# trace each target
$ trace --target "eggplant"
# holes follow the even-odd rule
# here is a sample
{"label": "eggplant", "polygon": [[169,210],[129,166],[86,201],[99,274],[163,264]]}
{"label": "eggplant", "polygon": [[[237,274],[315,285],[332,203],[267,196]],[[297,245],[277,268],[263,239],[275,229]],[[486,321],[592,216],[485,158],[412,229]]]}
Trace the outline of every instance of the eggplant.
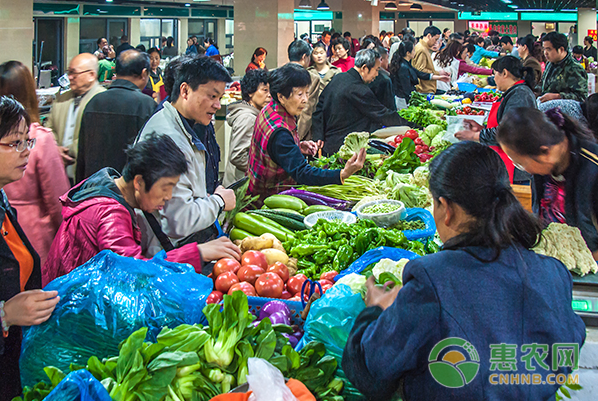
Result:
{"label": "eggplant", "polygon": [[[287,316],[288,323],[284,323],[290,326],[290,319],[291,313],[288,307],[283,301],[271,301],[265,304],[262,308],[259,315],[259,321],[267,317],[271,317],[271,315],[281,312]],[[273,321],[272,322],[273,324],[277,324]],[[276,323],[282,323],[281,321]]]}
{"label": "eggplant", "polygon": [[296,197],[303,200],[306,204],[311,205],[322,205],[331,207],[338,210],[348,210],[351,206],[350,202],[329,197],[303,190],[293,188],[280,193],[280,195],[288,195]]}
{"label": "eggplant", "polygon": [[382,141],[376,140],[369,140],[369,145],[373,148],[383,152],[386,154],[392,155],[394,153],[395,149],[394,147]]}

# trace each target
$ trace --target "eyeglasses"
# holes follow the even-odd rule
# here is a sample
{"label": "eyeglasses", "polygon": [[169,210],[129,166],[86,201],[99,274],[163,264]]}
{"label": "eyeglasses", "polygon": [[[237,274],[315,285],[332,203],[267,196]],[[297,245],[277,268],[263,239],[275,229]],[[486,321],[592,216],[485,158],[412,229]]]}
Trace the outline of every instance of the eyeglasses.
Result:
{"label": "eyeglasses", "polygon": [[87,70],[86,70],[78,72],[71,70],[67,70],[67,74],[68,76],[72,76],[76,77],[80,75],[81,74],[92,71],[93,70],[89,69]]}
{"label": "eyeglasses", "polygon": [[36,142],[36,138],[34,138],[24,141],[19,140],[9,144],[1,143],[0,142],[0,146],[10,147],[14,149],[15,151],[20,153],[24,151],[26,150],[24,149],[32,150],[35,146]]}

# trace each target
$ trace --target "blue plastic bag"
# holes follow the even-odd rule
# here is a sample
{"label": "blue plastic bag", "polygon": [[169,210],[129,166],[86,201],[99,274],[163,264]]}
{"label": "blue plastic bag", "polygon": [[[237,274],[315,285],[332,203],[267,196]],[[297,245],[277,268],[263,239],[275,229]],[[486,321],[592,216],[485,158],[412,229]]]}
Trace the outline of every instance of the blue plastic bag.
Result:
{"label": "blue plastic bag", "polygon": [[425,229],[415,230],[407,230],[403,231],[406,238],[411,241],[422,239],[431,238],[435,236],[436,230],[435,222],[432,214],[428,210],[421,208],[406,208],[406,214],[404,220],[408,221],[421,220],[425,225]]}
{"label": "blue plastic bag", "polygon": [[307,318],[304,325],[304,335],[296,348],[298,351],[311,341],[315,340],[323,343],[326,347],[326,354],[334,357],[338,364],[336,375],[345,381],[344,388],[342,395],[345,400],[360,400],[364,397],[354,388],[350,384],[343,371],[341,365],[343,351],[356,318],[366,306],[360,294],[354,294],[349,286],[342,284],[338,284],[330,288],[323,296],[312,304]]}
{"label": "blue plastic bag", "polygon": [[379,247],[368,251],[355,261],[346,269],[340,272],[334,279],[335,282],[347,275],[353,273],[360,273],[367,268],[370,264],[379,262],[382,259],[390,259],[396,261],[403,259],[412,260],[421,257],[413,252],[402,249],[389,247]]}
{"label": "blue plastic bag", "polygon": [[24,332],[20,362],[22,383],[31,386],[47,378],[42,369],[46,366],[54,366],[67,373],[71,363],[85,366],[90,356],[96,356],[101,359],[118,355],[118,344],[141,327],[148,327],[148,340],[154,340],[164,326],[174,327],[182,324],[207,323],[202,312],[206,299],[213,287],[212,280],[195,272],[190,265],[173,263],[164,260],[165,253],[160,253],[152,260],[146,261],[120,256],[110,251],[103,251],[86,263],[64,276],[58,278],[47,285],[44,290],[57,290],[61,299],[49,320],[41,325],[32,327]]}
{"label": "blue plastic bag", "polygon": [[83,369],[72,372],[65,377],[44,400],[47,401],[112,401],[112,399],[107,391],[103,386],[89,371]]}

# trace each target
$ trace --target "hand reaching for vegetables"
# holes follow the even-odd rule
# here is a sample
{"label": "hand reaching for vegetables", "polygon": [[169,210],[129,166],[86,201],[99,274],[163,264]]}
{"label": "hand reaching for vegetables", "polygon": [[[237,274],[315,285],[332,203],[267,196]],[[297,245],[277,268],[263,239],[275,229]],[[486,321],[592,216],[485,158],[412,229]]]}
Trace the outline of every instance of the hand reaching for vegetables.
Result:
{"label": "hand reaching for vegetables", "polygon": [[362,169],[365,162],[366,156],[366,149],[362,148],[359,152],[353,155],[347,162],[344,167],[341,171],[340,176],[342,182],[349,177],[358,171]]}
{"label": "hand reaching for vegetables", "polygon": [[241,250],[226,237],[221,237],[203,244],[198,244],[198,248],[200,252],[203,262],[209,262],[225,258],[231,258],[239,261],[241,257]]}
{"label": "hand reaching for vegetables", "polygon": [[218,186],[214,192],[215,195],[219,195],[223,200],[225,204],[224,207],[224,211],[229,211],[234,209],[236,205],[236,199],[235,192],[231,189],[227,189],[222,186]]}
{"label": "hand reaching for vegetables", "polygon": [[319,149],[318,145],[316,142],[312,141],[304,141],[300,142],[300,147],[302,154],[312,156],[316,156]]}
{"label": "hand reaching for vegetables", "polygon": [[479,131],[467,130],[464,130],[457,132],[454,134],[457,139],[461,141],[474,141],[479,142]]}
{"label": "hand reaching for vegetables", "polygon": [[389,290],[386,288],[388,288],[385,284],[384,288],[376,287],[375,280],[372,275],[366,282],[367,292],[365,302],[367,307],[374,306],[379,306],[384,310],[388,308],[395,300],[401,287],[402,286],[396,286]]}
{"label": "hand reaching for vegetables", "polygon": [[4,320],[8,326],[31,326],[38,325],[48,320],[60,298],[57,291],[30,290],[19,293],[7,301],[4,307],[5,315]]}

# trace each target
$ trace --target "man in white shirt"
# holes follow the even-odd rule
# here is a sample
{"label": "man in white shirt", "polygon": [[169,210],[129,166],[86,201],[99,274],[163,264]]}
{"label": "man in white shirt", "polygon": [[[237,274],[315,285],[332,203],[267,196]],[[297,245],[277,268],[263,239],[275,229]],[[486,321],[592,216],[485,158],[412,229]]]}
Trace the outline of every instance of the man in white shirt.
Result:
{"label": "man in white shirt", "polygon": [[70,90],[58,96],[52,105],[52,109],[46,126],[53,131],[60,150],[63,161],[66,167],[69,178],[74,179],[74,165],[77,154],[79,133],[83,111],[91,98],[97,94],[106,90],[98,82],[98,59],[90,53],[82,53],[72,59],[67,71],[70,83]]}

